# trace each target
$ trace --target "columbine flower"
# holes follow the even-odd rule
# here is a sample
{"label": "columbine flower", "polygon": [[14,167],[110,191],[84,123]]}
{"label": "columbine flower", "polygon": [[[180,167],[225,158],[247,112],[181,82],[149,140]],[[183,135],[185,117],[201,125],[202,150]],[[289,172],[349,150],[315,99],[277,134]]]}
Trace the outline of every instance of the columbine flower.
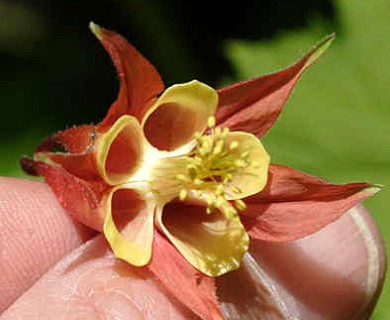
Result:
{"label": "columbine flower", "polygon": [[[147,266],[174,295],[203,319],[223,319],[216,298],[213,278],[238,268],[249,245],[249,238],[273,241],[289,241],[313,233],[336,219],[359,201],[375,193],[379,188],[367,183],[334,185],[284,166],[269,163],[269,157],[258,138],[265,134],[274,123],[300,74],[328,47],[333,38],[329,36],[292,66],[279,72],[216,90],[198,81],[175,85],[165,90],[159,75],[152,65],[119,35],[91,24],[91,28],[111,56],[117,69],[121,85],[117,101],[112,105],[103,121],[97,125],[85,125],[61,131],[45,140],[37,149],[33,159],[22,158],[23,168],[29,173],[44,176],[65,209],[74,217],[86,225],[103,232],[116,256],[135,266]],[[64,148],[67,152],[55,152],[56,147]]]}

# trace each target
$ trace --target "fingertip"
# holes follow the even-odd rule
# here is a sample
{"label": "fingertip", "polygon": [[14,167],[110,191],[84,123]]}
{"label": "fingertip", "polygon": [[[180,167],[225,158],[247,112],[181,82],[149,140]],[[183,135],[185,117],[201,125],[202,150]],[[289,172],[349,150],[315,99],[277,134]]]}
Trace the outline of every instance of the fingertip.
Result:
{"label": "fingertip", "polygon": [[40,182],[11,178],[0,177],[0,209],[2,256],[0,263],[1,276],[0,297],[0,311],[5,309],[22,293],[28,288],[47,270],[64,255],[91,237],[93,233],[70,218],[60,206],[47,185]]}
{"label": "fingertip", "polygon": [[[357,319],[367,319],[371,313],[381,292],[385,274],[386,258],[384,247],[378,229],[367,211],[363,206],[359,205],[338,220],[315,234],[296,241],[283,243],[275,243],[260,241],[253,241],[250,252],[244,264],[244,268],[231,285],[224,289],[223,296],[226,296],[226,291],[230,291],[229,302],[222,298],[222,305],[229,314],[240,311],[243,319],[252,319],[251,315],[255,314],[260,317],[266,316],[270,319],[283,319],[287,318],[319,320],[330,319],[334,320]],[[242,308],[235,301],[237,294],[236,287],[243,283],[241,278],[246,278],[246,284],[253,289],[239,290],[240,299],[246,300],[246,307]],[[257,292],[255,300],[253,292]],[[245,292],[250,292],[244,298]]]}

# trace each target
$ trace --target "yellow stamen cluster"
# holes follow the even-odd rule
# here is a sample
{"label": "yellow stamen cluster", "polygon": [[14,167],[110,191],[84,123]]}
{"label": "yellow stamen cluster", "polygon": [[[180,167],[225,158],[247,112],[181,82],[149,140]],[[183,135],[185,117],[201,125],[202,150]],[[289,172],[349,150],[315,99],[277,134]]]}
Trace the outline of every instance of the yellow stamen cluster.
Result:
{"label": "yellow stamen cluster", "polygon": [[234,184],[234,180],[235,176],[242,174],[247,167],[251,164],[249,149],[241,153],[236,152],[239,146],[239,141],[228,141],[229,132],[228,128],[215,128],[215,118],[211,116],[208,120],[209,133],[204,135],[197,133],[195,137],[197,143],[195,148],[186,158],[186,169],[181,173],[176,175],[175,179],[180,182],[181,186],[179,193],[179,197],[182,201],[187,198],[191,192],[195,192],[197,197],[206,200],[207,206],[206,212],[210,215],[215,209],[219,209],[226,217],[231,218],[237,215],[237,210],[242,210],[246,208],[245,203],[241,200],[235,200],[234,205],[226,199],[242,191]]}

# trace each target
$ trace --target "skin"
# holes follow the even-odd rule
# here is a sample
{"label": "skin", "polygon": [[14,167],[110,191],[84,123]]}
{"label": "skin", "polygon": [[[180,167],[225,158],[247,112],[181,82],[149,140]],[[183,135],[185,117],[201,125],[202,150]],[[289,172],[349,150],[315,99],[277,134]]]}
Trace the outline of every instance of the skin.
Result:
{"label": "skin", "polygon": [[[194,315],[166,293],[145,268],[134,268],[114,258],[104,238],[72,220],[59,205],[49,187],[43,183],[9,178],[0,178],[0,220],[1,224],[0,295],[0,320],[32,320],[59,319],[63,320],[98,319],[198,319]],[[333,319],[365,319],[371,312],[382,286],[385,269],[385,254],[378,230],[366,210],[361,205],[317,233],[303,239],[287,243],[271,243],[252,241],[250,251],[239,270],[217,279],[218,295],[224,312],[228,319]]]}

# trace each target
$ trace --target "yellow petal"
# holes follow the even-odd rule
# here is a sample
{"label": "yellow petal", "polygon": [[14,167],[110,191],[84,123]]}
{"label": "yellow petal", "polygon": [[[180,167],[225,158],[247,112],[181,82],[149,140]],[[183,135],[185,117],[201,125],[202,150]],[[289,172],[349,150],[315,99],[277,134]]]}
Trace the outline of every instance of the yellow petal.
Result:
{"label": "yellow petal", "polygon": [[214,115],[218,104],[218,95],[216,91],[210,87],[198,81],[194,80],[187,83],[175,85],[167,89],[145,115],[142,124],[146,138],[155,147],[160,150],[172,151],[186,144],[192,140],[196,132],[202,132],[206,128],[208,118]]}
{"label": "yellow petal", "polygon": [[157,211],[157,219],[158,225],[187,261],[204,274],[215,277],[236,269],[238,268],[244,254],[248,250],[249,242],[249,238],[238,217],[227,220],[223,214],[216,210],[211,214],[206,214],[206,209],[205,204],[187,204],[183,202],[168,203],[164,208]]}
{"label": "yellow petal", "polygon": [[104,225],[104,234],[112,249],[116,257],[120,258],[133,265],[138,266],[145,266],[150,260],[152,252],[152,246],[154,226],[154,214],[155,208],[153,204],[142,197],[140,193],[133,189],[125,188],[121,187],[116,189],[107,197],[105,211],[106,213]]}
{"label": "yellow petal", "polygon": [[234,176],[231,185],[237,187],[236,193],[232,193],[226,190],[227,194],[226,198],[229,200],[241,199],[259,192],[264,188],[267,182],[270,159],[268,154],[259,139],[252,134],[244,132],[230,132],[227,138],[227,143],[234,143],[235,148],[233,148],[230,152],[239,156],[248,153],[249,158],[249,166],[245,168],[241,174]]}
{"label": "yellow petal", "polygon": [[144,141],[142,130],[136,118],[126,115],[120,118],[112,125],[110,129],[99,137],[97,143],[96,152],[97,168],[102,178],[110,185],[116,185],[125,182],[131,174],[135,172],[139,166],[142,158]]}

